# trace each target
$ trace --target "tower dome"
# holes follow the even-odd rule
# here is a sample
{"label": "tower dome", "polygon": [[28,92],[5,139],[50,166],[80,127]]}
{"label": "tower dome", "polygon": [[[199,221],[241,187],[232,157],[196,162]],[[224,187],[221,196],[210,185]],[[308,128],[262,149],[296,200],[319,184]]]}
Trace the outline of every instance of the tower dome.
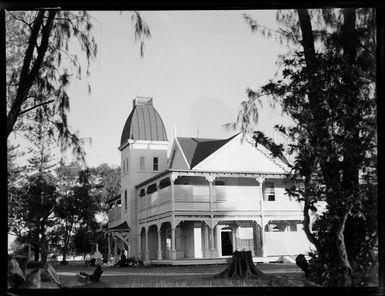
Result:
{"label": "tower dome", "polygon": [[128,139],[135,140],[164,141],[167,141],[167,136],[165,127],[163,122],[159,114],[154,107],[152,102],[152,98],[144,97],[136,97],[133,101],[133,108],[125,123],[122,134],[121,139],[121,145],[125,143]]}

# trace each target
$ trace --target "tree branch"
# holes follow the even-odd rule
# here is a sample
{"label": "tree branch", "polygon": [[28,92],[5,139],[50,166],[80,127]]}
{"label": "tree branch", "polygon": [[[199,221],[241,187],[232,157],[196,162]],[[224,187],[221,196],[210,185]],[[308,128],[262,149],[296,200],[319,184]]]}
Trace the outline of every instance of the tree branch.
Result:
{"label": "tree branch", "polygon": [[45,11],[41,9],[38,13],[34,22],[26,51],[25,57],[24,58],[19,80],[19,85],[16,96],[15,100],[10,111],[7,116],[7,138],[11,132],[16,121],[22,105],[25,100],[27,94],[31,84],[28,80],[28,76],[31,63],[33,58],[33,54],[37,38],[38,38],[40,28],[43,22],[43,18]]}
{"label": "tree branch", "polygon": [[[20,112],[22,104],[25,100],[30,89],[39,72],[41,65],[43,61],[48,47],[48,43],[54,17],[58,10],[50,10],[48,13],[48,18],[44,26],[43,21],[45,10],[40,10],[35,20],[24,59],[19,81],[19,87],[17,91],[16,97],[11,109],[7,117],[7,138],[12,131]],[[37,51],[38,53],[36,60],[30,72],[29,70],[32,62],[36,42],[39,36],[39,32],[41,27],[42,27],[41,43]]]}
{"label": "tree branch", "polygon": [[39,107],[43,105],[49,104],[50,103],[55,101],[53,100],[49,100],[51,101],[44,102],[40,104],[34,106],[25,110],[21,111],[18,115],[24,114],[25,113],[31,110]]}

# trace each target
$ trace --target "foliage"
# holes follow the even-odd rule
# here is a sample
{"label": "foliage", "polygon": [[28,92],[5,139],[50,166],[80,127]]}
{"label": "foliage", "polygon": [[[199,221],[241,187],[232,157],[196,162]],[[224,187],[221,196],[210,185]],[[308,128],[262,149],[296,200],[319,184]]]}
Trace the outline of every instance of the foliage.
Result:
{"label": "foliage", "polygon": [[17,212],[17,215],[22,227],[24,228],[20,240],[25,243],[30,243],[36,247],[39,246],[42,254],[42,261],[45,262],[47,258],[48,239],[47,238],[47,230],[55,224],[52,217],[58,195],[56,189],[56,185],[55,178],[50,174],[35,174],[28,178],[28,183],[24,192],[19,201],[23,210]]}
{"label": "foliage", "polygon": [[93,233],[86,228],[78,228],[73,237],[73,244],[76,251],[83,254],[85,258],[86,254],[91,252],[92,251],[93,243],[92,245],[93,237]]}
{"label": "foliage", "polygon": [[[289,127],[276,125],[276,129],[286,136],[289,141],[286,152],[294,156],[291,178],[293,185],[287,192],[304,202],[304,229],[310,241],[315,245],[317,252],[312,254],[310,278],[321,285],[336,286],[355,285],[353,286],[370,285],[374,280],[369,278],[377,269],[377,257],[372,253],[377,241],[376,180],[376,128],[374,64],[375,56],[372,21],[369,16],[374,12],[370,10],[345,9],[336,11],[299,9],[278,15],[278,21],[287,25],[292,33],[292,42],[298,41],[296,36],[300,34],[303,51],[297,49],[280,58],[281,77],[262,86],[256,91],[247,90],[249,100],[242,103],[242,110],[238,118],[242,121],[241,129],[245,132],[250,132],[250,124],[256,117],[254,113],[258,111],[256,106],[263,96],[269,96],[282,106],[284,112],[292,118],[294,125]],[[327,208],[310,230],[309,210],[315,211],[318,201],[326,202]],[[256,142],[269,141],[274,156],[279,156],[284,147],[276,144],[259,132],[254,132]],[[318,17],[321,29],[313,30],[311,21]],[[322,42],[322,50],[316,51],[314,45],[316,41]]]}
{"label": "foliage", "polygon": [[[55,138],[63,152],[69,147],[78,159],[84,161],[85,153],[83,146],[85,139],[79,138],[78,134],[69,129],[67,115],[70,110],[70,100],[67,90],[72,79],[83,79],[84,70],[83,59],[86,63],[85,72],[87,78],[90,74],[90,65],[97,57],[97,45],[93,35],[93,27],[92,18],[87,11],[65,11],[57,9],[44,9],[34,11],[6,11],[6,47],[7,63],[6,67],[7,81],[7,138],[13,130],[27,132],[34,129],[35,118],[29,113],[36,108],[42,107],[44,120],[50,123],[49,136]],[[148,26],[137,11],[132,11],[132,18],[135,40],[140,42],[140,53],[143,57],[144,47],[144,39],[149,38],[151,34]],[[88,83],[88,89],[91,93],[91,87]]]}
{"label": "foliage", "polygon": [[114,197],[120,194],[120,167],[112,167],[105,163],[98,165],[98,167],[90,169],[91,177],[91,181],[93,185],[91,190],[93,195],[97,196],[101,203],[102,210],[106,213],[108,209],[107,201],[112,197]]}
{"label": "foliage", "polygon": [[61,182],[61,197],[59,198],[55,212],[55,215],[61,222],[60,226],[58,226],[57,231],[62,234],[62,241],[63,263],[65,263],[68,250],[71,241],[71,237],[78,225],[94,220],[94,217],[99,208],[99,201],[94,196],[90,195],[89,173],[89,169],[82,170],[75,164],[71,164],[67,166],[62,165],[58,171]]}
{"label": "foliage", "polygon": [[[70,82],[70,77],[74,76],[78,79],[82,79],[82,67],[77,54],[70,54],[72,41],[77,41],[80,49],[84,52],[87,62],[87,70],[85,74],[89,75],[90,62],[96,57],[97,47],[92,32],[92,26],[89,15],[86,11],[74,12],[54,10],[24,11],[6,12],[7,36],[7,54],[8,58],[7,69],[7,137],[16,128],[26,131],[34,128],[34,118],[28,112],[40,106],[44,110],[43,115],[45,120],[50,123],[49,137],[55,135],[60,144],[62,149],[72,145],[76,154],[84,160],[84,152],[81,147],[82,141],[77,135],[69,130],[67,120],[67,114],[69,110],[69,97],[67,93],[67,88]],[[19,126],[15,125],[18,119],[24,120]]]}
{"label": "foliage", "polygon": [[22,190],[21,186],[23,178],[22,172],[26,168],[18,166],[15,161],[19,155],[18,150],[18,146],[11,145],[8,141],[7,146],[7,178],[8,208],[8,232],[15,234],[19,234],[18,222],[16,212],[19,210],[20,206],[18,198]]}

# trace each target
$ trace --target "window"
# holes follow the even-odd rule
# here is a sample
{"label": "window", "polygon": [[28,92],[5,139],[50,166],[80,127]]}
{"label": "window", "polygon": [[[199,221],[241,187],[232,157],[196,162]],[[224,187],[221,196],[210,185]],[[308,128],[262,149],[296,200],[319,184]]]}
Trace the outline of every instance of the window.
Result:
{"label": "window", "polygon": [[148,186],[147,191],[148,194],[150,194],[156,191],[157,191],[157,185],[155,184],[150,184],[152,185]]}
{"label": "window", "polygon": [[140,191],[139,196],[140,194],[140,198],[141,197],[145,196],[145,190],[143,187]]}
{"label": "window", "polygon": [[126,158],[126,173],[128,173],[128,158]]}
{"label": "window", "polygon": [[123,159],[123,164],[122,165],[123,169],[122,167],[123,171],[123,176],[125,173],[125,163]]}
{"label": "window", "polygon": [[270,201],[275,201],[275,196],[274,183],[272,182],[266,182],[265,185],[265,200]]}
{"label": "window", "polygon": [[160,189],[164,188],[171,185],[170,179],[168,178],[164,178],[166,179],[163,179],[160,181],[159,188]]}
{"label": "window", "polygon": [[145,169],[145,158],[144,156],[140,156],[139,161],[139,169],[140,171],[144,171]]}
{"label": "window", "polygon": [[158,171],[159,168],[158,163],[158,157],[154,157],[153,160],[153,171]]}
{"label": "window", "polygon": [[124,204],[124,208],[126,212],[127,210],[127,190],[125,190]]}

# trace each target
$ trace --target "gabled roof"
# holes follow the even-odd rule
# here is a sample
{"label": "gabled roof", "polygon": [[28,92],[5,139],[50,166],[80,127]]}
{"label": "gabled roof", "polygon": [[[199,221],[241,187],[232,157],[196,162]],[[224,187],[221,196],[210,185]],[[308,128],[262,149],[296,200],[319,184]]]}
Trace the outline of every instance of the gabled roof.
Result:
{"label": "gabled roof", "polygon": [[222,139],[202,138],[198,138],[176,137],[179,143],[185,157],[191,169],[213,153],[237,136],[237,134],[227,139]]}

